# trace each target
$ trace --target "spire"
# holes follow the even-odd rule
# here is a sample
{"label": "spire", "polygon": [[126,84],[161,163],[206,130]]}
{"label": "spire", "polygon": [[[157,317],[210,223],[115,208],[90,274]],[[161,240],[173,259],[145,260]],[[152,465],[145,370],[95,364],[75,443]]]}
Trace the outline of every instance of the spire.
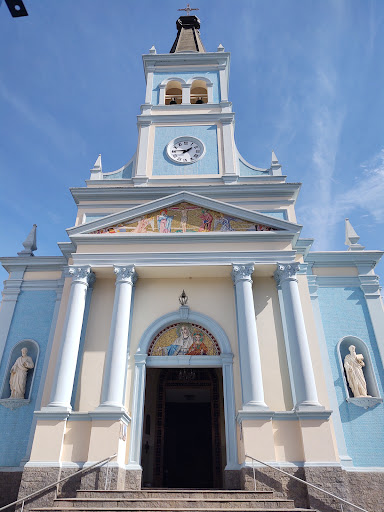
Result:
{"label": "spire", "polygon": [[90,179],[93,180],[99,180],[103,179],[102,174],[102,166],[101,155],[100,153],[92,169],[91,170],[91,174]]}
{"label": "spire", "polygon": [[282,175],[282,167],[278,160],[278,159],[274,151],[272,149],[271,163],[271,167],[272,175],[276,175],[278,176]]}
{"label": "spire", "polygon": [[348,247],[348,251],[359,250],[364,250],[365,247],[358,243],[360,236],[359,237],[350,222],[348,218],[346,218],[345,221],[345,243]]}
{"label": "spire", "polygon": [[183,52],[187,53],[196,52],[205,52],[205,49],[202,43],[199,30],[200,28],[200,19],[193,15],[186,16],[180,16],[176,23],[176,27],[178,31],[175,41],[169,53],[179,53]]}
{"label": "spire", "polygon": [[20,252],[18,252],[18,256],[34,256],[33,252],[37,250],[36,239],[36,230],[37,226],[38,225],[34,224],[29,234],[23,243],[24,248],[25,249]]}

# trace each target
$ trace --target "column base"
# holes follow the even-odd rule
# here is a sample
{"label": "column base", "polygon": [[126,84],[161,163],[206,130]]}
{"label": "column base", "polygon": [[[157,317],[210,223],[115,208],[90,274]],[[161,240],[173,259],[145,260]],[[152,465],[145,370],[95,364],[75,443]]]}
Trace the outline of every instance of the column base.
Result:
{"label": "column base", "polygon": [[126,423],[130,423],[131,419],[124,407],[120,406],[105,405],[101,404],[93,411],[89,413],[90,417],[94,420],[100,419],[101,420],[120,420]]}

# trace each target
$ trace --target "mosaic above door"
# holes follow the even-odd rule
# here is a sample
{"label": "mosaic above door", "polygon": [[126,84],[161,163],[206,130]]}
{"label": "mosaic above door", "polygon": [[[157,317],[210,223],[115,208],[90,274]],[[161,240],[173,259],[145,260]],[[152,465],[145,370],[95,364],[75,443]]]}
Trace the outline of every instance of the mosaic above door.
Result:
{"label": "mosaic above door", "polygon": [[190,355],[220,355],[220,350],[217,342],[213,336],[204,328],[196,324],[190,323],[179,323],[168,326],[158,333],[150,345],[148,352],[148,356],[167,356]]}
{"label": "mosaic above door", "polygon": [[116,233],[171,233],[204,232],[253,231],[275,231],[273,227],[261,224],[257,224],[241,219],[185,202],[184,202],[117,224],[94,231],[93,234]]}

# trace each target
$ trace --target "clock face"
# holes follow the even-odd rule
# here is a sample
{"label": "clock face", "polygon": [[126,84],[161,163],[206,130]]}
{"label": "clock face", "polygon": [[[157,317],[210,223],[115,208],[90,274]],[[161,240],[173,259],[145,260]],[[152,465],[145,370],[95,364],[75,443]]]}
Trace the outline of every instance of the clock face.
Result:
{"label": "clock face", "polygon": [[203,143],[198,139],[193,137],[186,136],[182,137],[179,137],[171,141],[167,146],[167,154],[170,159],[174,162],[178,164],[190,164],[195,162],[203,157],[205,153],[205,148]]}

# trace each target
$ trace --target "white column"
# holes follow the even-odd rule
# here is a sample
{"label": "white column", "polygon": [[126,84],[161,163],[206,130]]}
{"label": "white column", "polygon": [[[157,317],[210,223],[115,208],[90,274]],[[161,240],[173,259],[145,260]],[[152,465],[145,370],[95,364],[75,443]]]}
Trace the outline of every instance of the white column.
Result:
{"label": "white column", "polygon": [[106,357],[105,368],[100,409],[105,407],[115,410],[125,411],[124,404],[124,394],[126,374],[126,366],[128,347],[128,337],[129,331],[132,293],[133,287],[137,279],[137,275],[134,266],[123,267],[115,266],[114,271],[116,275],[116,286],[108,350]]}
{"label": "white column", "polygon": [[71,410],[71,398],[73,387],[78,355],[86,298],[88,287],[94,280],[95,276],[90,267],[69,267],[69,273],[72,277],[72,284],[67,309],[61,344],[61,348],[56,368],[56,379],[52,391],[50,402],[47,409],[55,407],[62,408],[70,412]]}
{"label": "white column", "polygon": [[189,104],[191,103],[190,96],[190,92],[191,84],[181,84],[182,88],[182,104]]}
{"label": "white column", "polygon": [[208,103],[213,103],[213,84],[211,83],[212,84],[207,84],[207,91],[208,99]]}
{"label": "white column", "polygon": [[251,276],[254,270],[253,264],[246,265],[233,265],[232,276],[235,286],[238,335],[242,389],[243,407],[244,410],[269,410],[264,401],[264,396],[261,367],[260,355],[258,341]]}
{"label": "white column", "polygon": [[291,264],[278,264],[275,274],[275,278],[282,291],[282,298],[284,305],[285,318],[286,324],[288,348],[291,364],[292,377],[294,382],[295,394],[296,399],[295,410],[301,410],[310,407],[323,408],[318,401],[315,380],[304,319],[296,274],[299,267],[299,263],[293,263]]}
{"label": "white column", "polygon": [[230,117],[221,119],[223,137],[222,141],[224,157],[224,163],[223,178],[225,182],[232,183],[238,179],[237,171],[235,163],[235,152],[233,130],[233,118],[231,115]]}
{"label": "white column", "polygon": [[234,394],[233,360],[233,354],[227,354],[229,355],[222,354],[222,361],[223,383],[224,405],[225,425],[226,447],[226,470],[239,469],[237,444],[236,423],[235,392]]}
{"label": "white column", "polygon": [[226,66],[227,65],[223,64],[219,66],[220,89],[220,101],[228,101],[227,86]]}
{"label": "white column", "polygon": [[133,179],[139,184],[144,183],[148,180],[147,173],[147,162],[149,141],[149,137],[150,131],[151,121],[144,121],[138,117],[139,136],[137,154],[136,168],[134,177]]}

